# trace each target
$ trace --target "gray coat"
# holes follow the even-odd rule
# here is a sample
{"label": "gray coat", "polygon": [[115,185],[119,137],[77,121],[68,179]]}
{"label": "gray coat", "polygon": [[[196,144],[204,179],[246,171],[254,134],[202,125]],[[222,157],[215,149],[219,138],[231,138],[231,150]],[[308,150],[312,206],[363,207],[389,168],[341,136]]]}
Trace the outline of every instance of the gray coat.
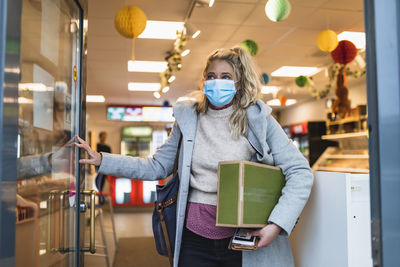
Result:
{"label": "gray coat", "polygon": [[[287,267],[294,266],[291,250],[288,238],[309,196],[313,181],[313,175],[308,163],[298,150],[288,138],[278,123],[271,115],[271,109],[260,100],[254,105],[250,106],[247,110],[247,115],[249,128],[247,138],[257,152],[252,160],[280,167],[286,178],[286,184],[282,191],[282,195],[269,217],[269,221],[279,225],[283,230],[269,246],[250,252],[243,252],[243,266]],[[172,173],[178,143],[181,132],[183,137],[179,155],[179,162],[178,169],[180,181],[177,205],[177,225],[174,261],[174,267],[178,266],[179,257],[183,227],[184,227],[186,206],[188,197],[192,155],[197,125],[197,114],[192,103],[184,103],[180,102],[174,108],[174,115],[176,122],[168,140],[151,158],[138,158],[102,153],[103,157],[99,172],[120,177],[128,177],[137,179],[150,180],[163,179]]]}

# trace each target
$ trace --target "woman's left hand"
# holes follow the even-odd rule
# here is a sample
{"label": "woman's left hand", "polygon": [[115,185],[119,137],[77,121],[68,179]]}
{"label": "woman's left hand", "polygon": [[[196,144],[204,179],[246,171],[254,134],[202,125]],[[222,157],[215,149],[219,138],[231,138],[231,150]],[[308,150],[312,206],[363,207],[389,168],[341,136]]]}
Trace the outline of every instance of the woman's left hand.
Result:
{"label": "woman's left hand", "polygon": [[269,224],[263,228],[262,229],[251,232],[251,235],[260,237],[260,239],[258,243],[258,248],[263,247],[265,247],[271,244],[275,239],[282,229],[281,227],[277,225],[272,223],[273,224]]}

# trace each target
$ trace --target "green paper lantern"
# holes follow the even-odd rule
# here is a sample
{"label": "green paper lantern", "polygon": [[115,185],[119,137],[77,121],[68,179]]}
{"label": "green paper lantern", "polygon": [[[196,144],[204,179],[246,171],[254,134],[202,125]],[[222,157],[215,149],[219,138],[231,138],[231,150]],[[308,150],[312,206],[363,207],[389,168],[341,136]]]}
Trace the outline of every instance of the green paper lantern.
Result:
{"label": "green paper lantern", "polygon": [[276,22],[282,21],[286,19],[289,15],[291,10],[291,5],[288,0],[270,0],[266,3],[265,7],[265,11],[266,15],[271,21]]}
{"label": "green paper lantern", "polygon": [[255,56],[257,54],[258,50],[258,46],[256,42],[252,40],[246,40],[241,43],[241,45],[242,47],[253,56]]}
{"label": "green paper lantern", "polygon": [[269,83],[270,79],[270,77],[267,73],[263,73],[260,78],[260,80],[263,85],[267,85]]}
{"label": "green paper lantern", "polygon": [[295,80],[296,85],[300,87],[303,87],[307,85],[308,83],[308,78],[306,76],[300,75],[302,76],[298,76]]}

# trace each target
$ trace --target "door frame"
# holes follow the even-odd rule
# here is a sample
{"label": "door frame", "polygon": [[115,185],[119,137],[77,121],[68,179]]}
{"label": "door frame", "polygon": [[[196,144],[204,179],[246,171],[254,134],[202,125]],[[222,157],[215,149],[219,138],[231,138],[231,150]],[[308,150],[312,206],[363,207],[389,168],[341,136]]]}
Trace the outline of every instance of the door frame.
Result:
{"label": "door frame", "polygon": [[[17,170],[18,116],[18,86],[20,79],[20,52],[21,30],[22,0],[2,0],[0,3],[0,266],[15,266],[15,258],[16,205],[17,179]],[[86,47],[86,36],[84,33],[84,19],[87,19],[87,14],[88,0],[70,0],[76,4],[79,10],[80,23],[79,42],[79,59],[78,57],[79,70],[77,83],[79,88],[76,95],[76,120],[79,124],[77,134],[85,138],[86,126],[86,56],[83,52]],[[75,266],[84,266],[84,253],[80,252],[80,248],[83,247],[84,239],[80,240],[84,232],[84,220],[80,220],[80,216],[76,215],[75,227],[76,249],[74,249]],[[76,149],[76,179],[75,184],[77,185],[76,190],[83,190],[85,173],[84,167],[79,165],[78,161],[83,153]],[[75,194],[76,198],[76,203],[80,203],[80,194]],[[79,205],[76,205],[75,213],[80,215]]]}
{"label": "door frame", "polygon": [[21,0],[2,0],[0,3],[0,266],[15,266],[15,257],[16,201],[17,160],[18,110],[18,85],[20,78],[20,43],[21,21],[21,10],[22,4]]}
{"label": "door frame", "polygon": [[372,253],[374,266],[395,266],[400,260],[400,212],[398,212],[398,203],[400,203],[400,165],[398,161],[400,157],[400,36],[400,21],[398,15],[400,11],[400,3],[396,0],[364,0],[364,16],[367,46],[366,47],[367,71],[367,93],[369,140],[371,215]]}

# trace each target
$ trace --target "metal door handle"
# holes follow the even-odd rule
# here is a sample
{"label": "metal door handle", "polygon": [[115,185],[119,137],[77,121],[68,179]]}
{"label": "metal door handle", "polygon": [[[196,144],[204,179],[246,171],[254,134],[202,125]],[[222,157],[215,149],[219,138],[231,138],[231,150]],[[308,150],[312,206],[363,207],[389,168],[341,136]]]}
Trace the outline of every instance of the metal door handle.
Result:
{"label": "metal door handle", "polygon": [[85,251],[84,252],[88,251],[93,254],[96,253],[95,242],[95,203],[96,191],[94,190],[84,190],[80,192],[82,193],[80,194],[89,195],[90,197],[90,245],[91,246],[82,248],[81,251]]}
{"label": "metal door handle", "polygon": [[48,216],[47,220],[48,224],[47,246],[47,251],[54,252],[56,252],[56,250],[57,249],[53,248],[52,244],[53,220],[53,202],[55,198],[55,196],[58,192],[57,190],[53,190],[49,193],[48,202]]}
{"label": "metal door handle", "polygon": [[[49,215],[48,216],[48,239],[47,246],[49,251],[56,252],[64,253],[73,251],[75,249],[67,248],[65,246],[64,233],[65,235],[64,222],[65,217],[64,215],[65,205],[64,207],[65,200],[64,196],[70,193],[69,189],[61,191],[54,190],[49,193],[48,204]],[[81,252],[89,252],[93,254],[96,252],[95,243],[95,204],[96,190],[82,190],[81,194],[90,196],[90,246],[81,248]],[[56,195],[60,194],[60,202],[59,209],[60,207],[59,222],[60,231],[59,247],[55,249],[52,245],[53,221],[54,206],[53,203]]]}

